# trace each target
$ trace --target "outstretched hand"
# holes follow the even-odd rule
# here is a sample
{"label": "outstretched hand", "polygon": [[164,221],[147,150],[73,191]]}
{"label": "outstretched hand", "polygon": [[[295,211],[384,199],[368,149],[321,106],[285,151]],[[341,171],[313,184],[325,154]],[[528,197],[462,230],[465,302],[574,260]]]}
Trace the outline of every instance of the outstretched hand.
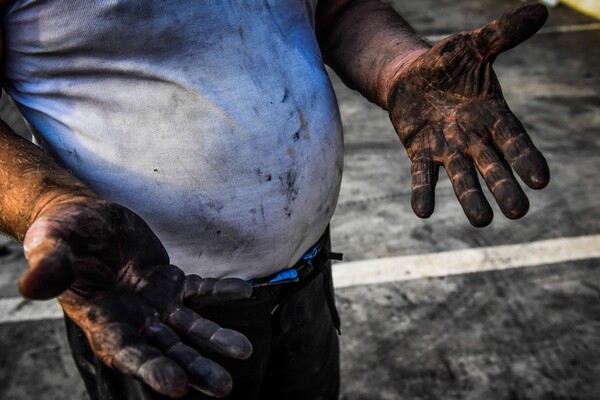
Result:
{"label": "outstretched hand", "polygon": [[108,366],[144,382],[158,392],[175,398],[183,396],[191,386],[209,395],[222,397],[231,391],[232,383],[229,373],[216,363],[202,356],[200,352],[214,352],[237,359],[250,357],[252,347],[246,337],[235,331],[221,328],[216,324],[202,318],[184,304],[194,307],[217,301],[250,297],[251,287],[241,279],[203,279],[196,275],[185,276],[177,267],[170,265],[167,253],[158,239],[140,217],[124,207],[93,198],[77,197],[59,199],[44,207],[27,232],[24,242],[25,251],[30,267],[19,281],[20,290],[24,296],[37,299],[57,296],[65,312],[85,333],[96,355]]}
{"label": "outstretched hand", "polygon": [[434,191],[438,176],[439,164],[445,168],[461,206],[472,225],[480,227],[488,225],[492,221],[493,213],[482,192],[476,170],[481,174],[503,213],[509,218],[521,218],[529,209],[528,199],[512,173],[511,166],[528,187],[536,189],[544,188],[549,183],[549,169],[543,156],[533,144],[519,120],[512,114],[503,97],[501,89],[491,65],[499,54],[514,47],[530,37],[542,27],[547,18],[547,9],[541,4],[529,4],[511,11],[482,28],[456,34],[438,43],[430,49],[419,51],[407,57],[396,70],[388,99],[388,108],[392,122],[412,161],[412,208],[419,217],[428,218],[434,210]]}

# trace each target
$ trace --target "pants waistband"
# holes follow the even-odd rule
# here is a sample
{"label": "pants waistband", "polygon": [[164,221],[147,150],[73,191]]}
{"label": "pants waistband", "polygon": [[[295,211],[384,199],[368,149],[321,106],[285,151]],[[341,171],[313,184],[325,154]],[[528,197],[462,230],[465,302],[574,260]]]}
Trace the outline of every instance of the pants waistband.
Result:
{"label": "pants waistband", "polygon": [[327,231],[319,240],[316,244],[312,246],[308,252],[304,254],[302,258],[292,267],[266,277],[251,279],[247,281],[253,288],[290,283],[297,283],[305,279],[314,271],[316,266],[325,263],[330,260],[343,260],[343,254],[329,251],[326,244],[329,239]]}

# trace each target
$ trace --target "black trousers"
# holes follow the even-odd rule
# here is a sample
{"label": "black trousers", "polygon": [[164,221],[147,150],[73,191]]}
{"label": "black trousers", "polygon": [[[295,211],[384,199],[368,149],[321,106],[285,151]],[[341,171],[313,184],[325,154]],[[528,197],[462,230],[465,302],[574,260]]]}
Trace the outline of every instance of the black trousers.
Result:
{"label": "black trousers", "polygon": [[[331,265],[329,259],[321,257],[317,262],[321,264],[302,282],[256,288],[254,295],[249,299],[197,310],[203,317],[216,322],[224,327],[237,330],[245,334],[253,344],[253,354],[248,360],[234,360],[216,355],[206,355],[224,366],[232,375],[234,384],[232,393],[225,398],[230,400],[277,399],[286,400],[337,399],[339,388],[339,368],[338,319],[333,300],[333,286],[331,280]],[[95,358],[84,334],[68,317],[66,323],[68,337],[74,359],[92,400],[160,400],[168,398],[156,393],[144,384],[111,369]],[[192,388],[183,399],[191,400],[209,399]],[[329,239],[327,231],[321,241],[325,248],[329,250]]]}

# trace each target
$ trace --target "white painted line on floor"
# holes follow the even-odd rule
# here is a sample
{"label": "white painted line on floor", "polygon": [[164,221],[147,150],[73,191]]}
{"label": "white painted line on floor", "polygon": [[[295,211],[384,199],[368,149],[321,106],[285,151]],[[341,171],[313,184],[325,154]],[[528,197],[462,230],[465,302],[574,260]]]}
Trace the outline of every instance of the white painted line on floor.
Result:
{"label": "white painted line on floor", "polygon": [[580,32],[585,31],[600,30],[600,23],[589,23],[587,24],[571,25],[551,27],[542,28],[539,33],[543,34],[560,33]]}
{"label": "white painted line on floor", "polygon": [[[600,258],[600,235],[587,236],[539,241],[530,243],[479,248],[415,255],[383,258],[335,264],[333,271],[334,285],[338,288],[445,276],[478,272],[544,265],[576,260]],[[56,301],[32,301],[19,298],[0,299],[0,324],[5,323],[62,318],[62,311]]]}
{"label": "white painted line on floor", "polygon": [[416,255],[383,258],[336,264],[333,271],[334,286],[338,288],[437,277],[487,271],[526,267],[587,259],[600,258],[600,235],[554,239],[521,244],[496,246]]}
{"label": "white painted line on floor", "polygon": [[[600,30],[600,23],[587,23],[589,24],[568,25],[562,26],[558,26],[542,28],[536,35],[544,34],[565,33],[580,32],[587,31]],[[423,37],[428,41],[433,42],[437,42],[451,35],[452,33],[447,34],[437,35],[428,35]]]}
{"label": "white painted line on floor", "polygon": [[0,299],[0,323],[4,323],[53,319],[62,318],[63,314],[61,308],[56,300],[40,301],[34,301],[25,299],[20,297],[18,298],[10,298]]}

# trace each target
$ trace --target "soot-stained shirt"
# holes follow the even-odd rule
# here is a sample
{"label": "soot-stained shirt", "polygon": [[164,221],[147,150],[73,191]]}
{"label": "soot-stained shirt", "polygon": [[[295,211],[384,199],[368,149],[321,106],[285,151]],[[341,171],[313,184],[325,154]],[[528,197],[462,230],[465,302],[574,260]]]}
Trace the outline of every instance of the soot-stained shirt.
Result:
{"label": "soot-stained shirt", "polygon": [[5,34],[4,87],[34,129],[36,138],[50,154],[103,197],[132,209],[145,219],[169,251],[171,262],[186,271],[208,276],[259,277],[274,273],[296,262],[325,229],[334,211],[339,191],[342,166],[342,133],[337,105],[314,34],[314,14],[317,0],[84,0],[15,0],[4,10],[3,27]]}

